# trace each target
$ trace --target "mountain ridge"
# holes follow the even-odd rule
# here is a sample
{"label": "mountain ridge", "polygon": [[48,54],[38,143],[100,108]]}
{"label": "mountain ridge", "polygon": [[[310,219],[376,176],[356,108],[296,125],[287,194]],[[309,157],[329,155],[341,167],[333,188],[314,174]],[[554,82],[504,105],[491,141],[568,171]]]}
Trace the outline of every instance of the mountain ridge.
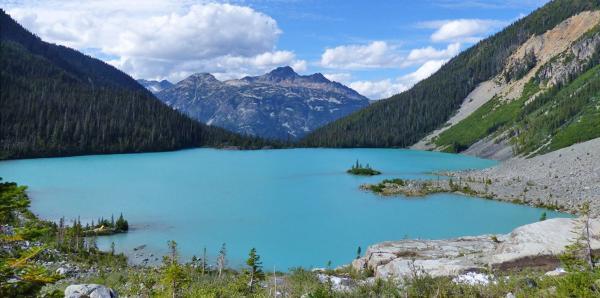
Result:
{"label": "mountain ridge", "polygon": [[110,65],[69,48],[47,43],[26,30],[1,9],[0,12],[0,87],[0,159],[6,159],[115,153],[162,151],[205,146],[231,146],[258,147],[269,144],[257,139],[245,138],[219,128],[205,126],[166,106],[133,79]]}
{"label": "mountain ridge", "polygon": [[465,98],[471,92],[481,83],[489,80],[495,76],[503,69],[507,59],[515,50],[533,35],[540,35],[549,30],[568,18],[581,12],[600,8],[600,2],[591,0],[554,0],[525,17],[520,19],[499,32],[481,41],[472,47],[462,52],[445,64],[434,74],[418,83],[409,90],[380,101],[366,108],[319,128],[301,140],[300,145],[310,147],[406,147],[416,143],[431,132],[441,127],[460,107]]}
{"label": "mountain ridge", "polygon": [[162,81],[152,80],[138,79],[137,82],[144,87],[154,94],[168,88],[172,87],[174,84],[167,80],[160,80]]}
{"label": "mountain ridge", "polygon": [[[583,141],[600,136],[600,115],[596,110],[600,70],[597,66],[600,62],[600,10],[579,13],[539,36],[533,36],[511,56],[505,68],[498,76],[476,88],[477,90],[493,84],[494,88],[471,97],[475,102],[479,101],[482,105],[461,119],[451,120],[442,128],[415,145],[414,149],[429,149],[464,153],[483,157],[503,160],[515,156],[529,156],[552,151]],[[470,104],[465,100],[464,106]]]}
{"label": "mountain ridge", "polygon": [[293,140],[320,126],[368,105],[368,99],[350,88],[327,79],[321,74],[299,75],[289,66],[275,68],[266,74],[222,81],[207,73],[194,73],[171,87],[156,93],[157,97],[170,106],[204,123],[225,128],[243,134],[282,140]]}

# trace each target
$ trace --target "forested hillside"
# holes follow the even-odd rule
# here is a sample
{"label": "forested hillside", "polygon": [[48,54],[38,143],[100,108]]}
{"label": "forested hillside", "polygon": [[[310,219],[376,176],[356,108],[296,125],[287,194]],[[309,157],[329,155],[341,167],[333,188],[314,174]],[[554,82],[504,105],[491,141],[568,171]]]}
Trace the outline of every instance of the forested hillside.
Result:
{"label": "forested hillside", "polygon": [[595,138],[600,137],[600,24],[576,41],[564,52],[554,57],[549,61],[532,69],[530,77],[525,77],[527,82],[520,97],[514,100],[508,100],[499,94],[468,117],[445,131],[433,140],[438,149],[450,152],[458,152],[488,147],[493,143],[495,147],[510,146],[514,155],[523,155],[542,154]]}
{"label": "forested hillside", "polygon": [[171,109],[159,101],[148,91],[127,75],[107,64],[68,48],[46,43],[20,26],[0,9],[0,159],[73,155],[99,153],[117,153],[171,150],[190,147],[231,145],[254,147],[263,145],[261,140],[245,138],[218,128],[207,127]]}
{"label": "forested hillside", "polygon": [[516,22],[500,32],[480,42],[451,60],[432,76],[422,81],[409,90],[374,104],[358,112],[322,127],[306,137],[301,143],[304,146],[335,147],[404,147],[415,143],[429,133],[442,125],[457,111],[464,99],[478,84],[490,80],[502,71],[509,57],[516,49],[533,35],[539,35],[554,27],[566,19],[582,11],[600,8],[600,2],[596,0],[554,0],[526,17]]}

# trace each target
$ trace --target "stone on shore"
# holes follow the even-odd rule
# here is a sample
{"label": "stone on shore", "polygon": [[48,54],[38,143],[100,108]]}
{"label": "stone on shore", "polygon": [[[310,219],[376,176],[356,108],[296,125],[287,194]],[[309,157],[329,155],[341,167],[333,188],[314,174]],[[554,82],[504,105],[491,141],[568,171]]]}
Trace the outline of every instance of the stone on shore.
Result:
{"label": "stone on shore", "polygon": [[72,285],[68,286],[65,290],[65,298],[116,298],[118,297],[117,293],[113,291],[113,290],[102,285],[94,284],[81,284],[77,285]]}
{"label": "stone on shore", "polygon": [[[525,268],[535,268],[551,270],[557,268],[560,264],[558,256],[565,252],[565,247],[573,243],[583,232],[583,220],[572,218],[557,218],[534,223],[516,228],[510,234],[494,236],[488,235],[441,240],[412,240],[390,241],[372,245],[367,250],[365,256],[353,261],[352,265],[355,269],[362,270],[368,268],[373,271],[376,277],[395,277],[412,276],[416,274],[425,273],[435,276],[454,276],[470,272],[480,272],[490,268],[497,270],[507,270]],[[600,250],[600,219],[590,219],[591,246],[593,250]]]}

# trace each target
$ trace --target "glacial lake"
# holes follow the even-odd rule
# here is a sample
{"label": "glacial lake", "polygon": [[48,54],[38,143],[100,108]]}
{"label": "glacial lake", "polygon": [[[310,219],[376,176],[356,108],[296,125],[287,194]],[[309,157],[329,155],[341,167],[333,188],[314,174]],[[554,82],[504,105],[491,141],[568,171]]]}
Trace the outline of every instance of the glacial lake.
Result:
{"label": "glacial lake", "polygon": [[[545,210],[541,209],[451,194],[439,194],[419,199],[398,197],[384,198],[359,189],[361,183],[376,182],[386,178],[427,178],[435,171],[491,167],[497,162],[459,155],[396,149],[309,149],[234,151],[207,149],[192,149],[173,152],[90,156],[20,160],[0,162],[0,178],[29,186],[33,212],[46,219],[57,220],[63,216],[69,219],[80,217],[83,222],[123,213],[131,227],[130,233],[98,238],[99,247],[107,250],[113,241],[117,249],[133,257],[133,248],[142,245],[156,256],[166,252],[168,240],[177,240],[182,256],[188,258],[194,255],[201,256],[203,248],[207,248],[209,260],[212,264],[222,243],[226,243],[230,266],[240,266],[252,247],[257,248],[266,268],[284,271],[291,267],[324,267],[329,260],[333,266],[351,263],[359,246],[365,251],[368,245],[383,241],[407,238],[437,239],[469,235],[506,233],[518,226],[537,221]],[[344,173],[357,159],[384,172],[376,177],[357,177]],[[549,218],[569,215],[547,211]]]}

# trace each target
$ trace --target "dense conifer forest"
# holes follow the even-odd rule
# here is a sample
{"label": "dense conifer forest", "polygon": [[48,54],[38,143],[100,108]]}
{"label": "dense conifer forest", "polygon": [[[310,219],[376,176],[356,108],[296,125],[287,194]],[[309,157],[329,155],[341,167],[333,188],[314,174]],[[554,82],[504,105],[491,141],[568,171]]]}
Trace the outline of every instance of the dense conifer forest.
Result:
{"label": "dense conifer forest", "polygon": [[243,137],[218,128],[205,126],[173,110],[160,102],[148,91],[126,74],[103,62],[68,48],[47,43],[24,29],[2,10],[0,11],[0,159],[78,155],[83,154],[157,151],[206,146],[235,146],[254,148],[266,145],[261,139]]}
{"label": "dense conifer forest", "polygon": [[490,79],[501,71],[507,58],[524,42],[533,34],[541,34],[573,15],[583,11],[600,7],[600,2],[596,0],[557,0],[547,4],[526,17],[512,24],[502,31],[480,42],[451,60],[432,76],[422,81],[409,90],[373,104],[366,108],[316,130],[301,141],[301,145],[315,147],[405,147],[413,144],[429,133],[445,123],[460,106],[465,97],[480,83]]}

